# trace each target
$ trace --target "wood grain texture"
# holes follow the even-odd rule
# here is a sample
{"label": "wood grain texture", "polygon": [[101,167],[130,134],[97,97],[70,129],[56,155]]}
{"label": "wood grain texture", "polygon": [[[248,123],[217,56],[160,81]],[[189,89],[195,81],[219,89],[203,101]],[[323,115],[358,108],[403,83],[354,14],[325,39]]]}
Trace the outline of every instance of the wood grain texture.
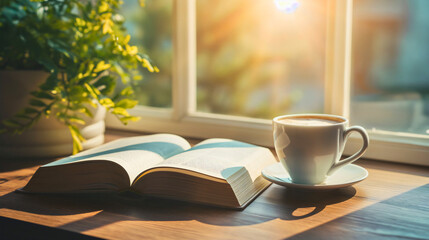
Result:
{"label": "wood grain texture", "polygon": [[[28,160],[20,159],[0,160],[0,216],[13,219],[6,229],[0,227],[0,237],[5,232],[18,231],[31,233],[31,228],[14,222],[16,220],[64,230],[101,238],[116,239],[131,239],[140,238],[163,239],[282,239],[286,238],[299,239],[429,239],[429,168],[423,167],[365,160],[360,160],[356,163],[369,171],[369,178],[351,187],[325,192],[299,192],[275,185],[271,186],[243,211],[237,211],[196,205],[182,202],[145,198],[129,193],[106,195],[81,195],[77,196],[57,195],[35,195],[17,193],[13,191],[25,185],[39,166],[54,159],[45,159]],[[108,131],[107,141],[122,137],[136,135],[131,133]],[[196,143],[200,140],[191,139],[191,143]]]}

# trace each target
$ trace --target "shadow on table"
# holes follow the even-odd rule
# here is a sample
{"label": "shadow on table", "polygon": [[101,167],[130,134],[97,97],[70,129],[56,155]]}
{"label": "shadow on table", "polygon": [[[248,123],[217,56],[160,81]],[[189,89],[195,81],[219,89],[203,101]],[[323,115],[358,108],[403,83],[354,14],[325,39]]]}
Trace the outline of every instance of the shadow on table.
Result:
{"label": "shadow on table", "polygon": [[13,219],[2,217],[0,215],[0,229],[1,239],[18,239],[25,240],[23,239],[39,240],[54,239],[69,240],[73,240],[77,239],[82,240],[98,240],[102,238],[100,238],[89,236],[82,234],[57,228],[49,227],[45,226]]}
{"label": "shadow on table", "polygon": [[[306,218],[314,215],[324,210],[326,206],[336,204],[347,200],[353,197],[356,193],[356,189],[353,187],[349,187],[338,189],[321,191],[301,190],[297,190],[280,187],[276,185],[274,185],[267,190],[267,198],[261,198],[256,201],[246,209],[249,212],[259,215],[267,215],[286,220],[296,220]],[[302,211],[309,209],[311,211]]]}
{"label": "shadow on table", "polygon": [[[258,224],[275,219],[294,220],[308,217],[319,213],[328,205],[335,204],[349,199],[355,195],[356,190],[352,187],[325,192],[299,192],[276,186],[271,186],[259,197],[244,210],[240,211],[206,206],[176,201],[142,197],[130,192],[126,192],[119,194],[75,195],[49,195],[10,193],[0,198],[0,209],[9,209],[43,215],[73,215],[100,211],[94,215],[84,218],[76,216],[77,220],[59,227],[81,232],[101,227],[113,223],[123,221],[180,221],[195,220],[209,224],[223,226],[237,226]],[[311,212],[301,215],[296,215],[296,211],[302,208],[313,208]]]}
{"label": "shadow on table", "polygon": [[295,240],[304,239],[401,239],[429,239],[429,207],[428,203],[429,197],[429,183],[399,195],[380,202],[362,209],[293,236],[287,239]]}
{"label": "shadow on table", "polygon": [[8,158],[4,158],[0,160],[0,173],[12,171],[43,165],[51,162],[56,160],[56,158]]}

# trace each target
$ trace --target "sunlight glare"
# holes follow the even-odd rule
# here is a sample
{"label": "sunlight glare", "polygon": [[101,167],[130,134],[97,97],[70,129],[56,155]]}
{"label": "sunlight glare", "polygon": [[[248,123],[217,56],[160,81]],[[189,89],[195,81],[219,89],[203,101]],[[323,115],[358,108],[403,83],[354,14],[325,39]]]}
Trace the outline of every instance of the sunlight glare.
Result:
{"label": "sunlight glare", "polygon": [[278,10],[279,10],[286,13],[292,13],[296,11],[296,10],[299,6],[300,5],[298,1],[296,0],[274,0],[276,6]]}

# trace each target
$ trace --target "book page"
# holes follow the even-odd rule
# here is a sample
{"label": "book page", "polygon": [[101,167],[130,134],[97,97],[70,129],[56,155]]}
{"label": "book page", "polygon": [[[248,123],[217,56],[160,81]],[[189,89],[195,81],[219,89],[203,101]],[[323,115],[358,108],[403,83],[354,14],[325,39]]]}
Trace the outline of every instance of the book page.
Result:
{"label": "book page", "polygon": [[104,160],[112,161],[122,166],[127,171],[130,178],[131,183],[139,173],[163,161],[168,158],[184,151],[190,148],[189,144],[186,140],[179,136],[170,134],[156,134],[154,135],[141,136],[124,138],[113,141],[60,160],[47,164],[41,167],[46,167],[70,164],[78,162]]}
{"label": "book page", "polygon": [[246,143],[227,139],[208,139],[196,145],[192,148],[184,152],[174,156],[160,163],[155,167],[167,167],[180,168],[202,173],[214,177],[227,180],[232,175],[241,169],[245,167],[253,181],[261,174],[261,170],[266,166],[277,162],[269,149]]}

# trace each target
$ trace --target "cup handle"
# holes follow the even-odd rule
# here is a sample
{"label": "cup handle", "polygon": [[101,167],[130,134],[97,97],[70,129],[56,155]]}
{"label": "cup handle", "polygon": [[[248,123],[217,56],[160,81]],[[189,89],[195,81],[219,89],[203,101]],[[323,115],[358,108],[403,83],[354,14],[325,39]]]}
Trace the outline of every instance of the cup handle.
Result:
{"label": "cup handle", "polygon": [[366,131],[363,127],[357,126],[353,126],[346,129],[343,134],[343,139],[347,140],[348,136],[354,131],[359,133],[362,137],[363,141],[363,145],[361,149],[358,152],[347,158],[334,163],[330,170],[329,169],[328,175],[332,174],[334,171],[343,166],[347,164],[351,163],[355,161],[363,155],[367,148],[369,144],[369,139],[368,135]]}

